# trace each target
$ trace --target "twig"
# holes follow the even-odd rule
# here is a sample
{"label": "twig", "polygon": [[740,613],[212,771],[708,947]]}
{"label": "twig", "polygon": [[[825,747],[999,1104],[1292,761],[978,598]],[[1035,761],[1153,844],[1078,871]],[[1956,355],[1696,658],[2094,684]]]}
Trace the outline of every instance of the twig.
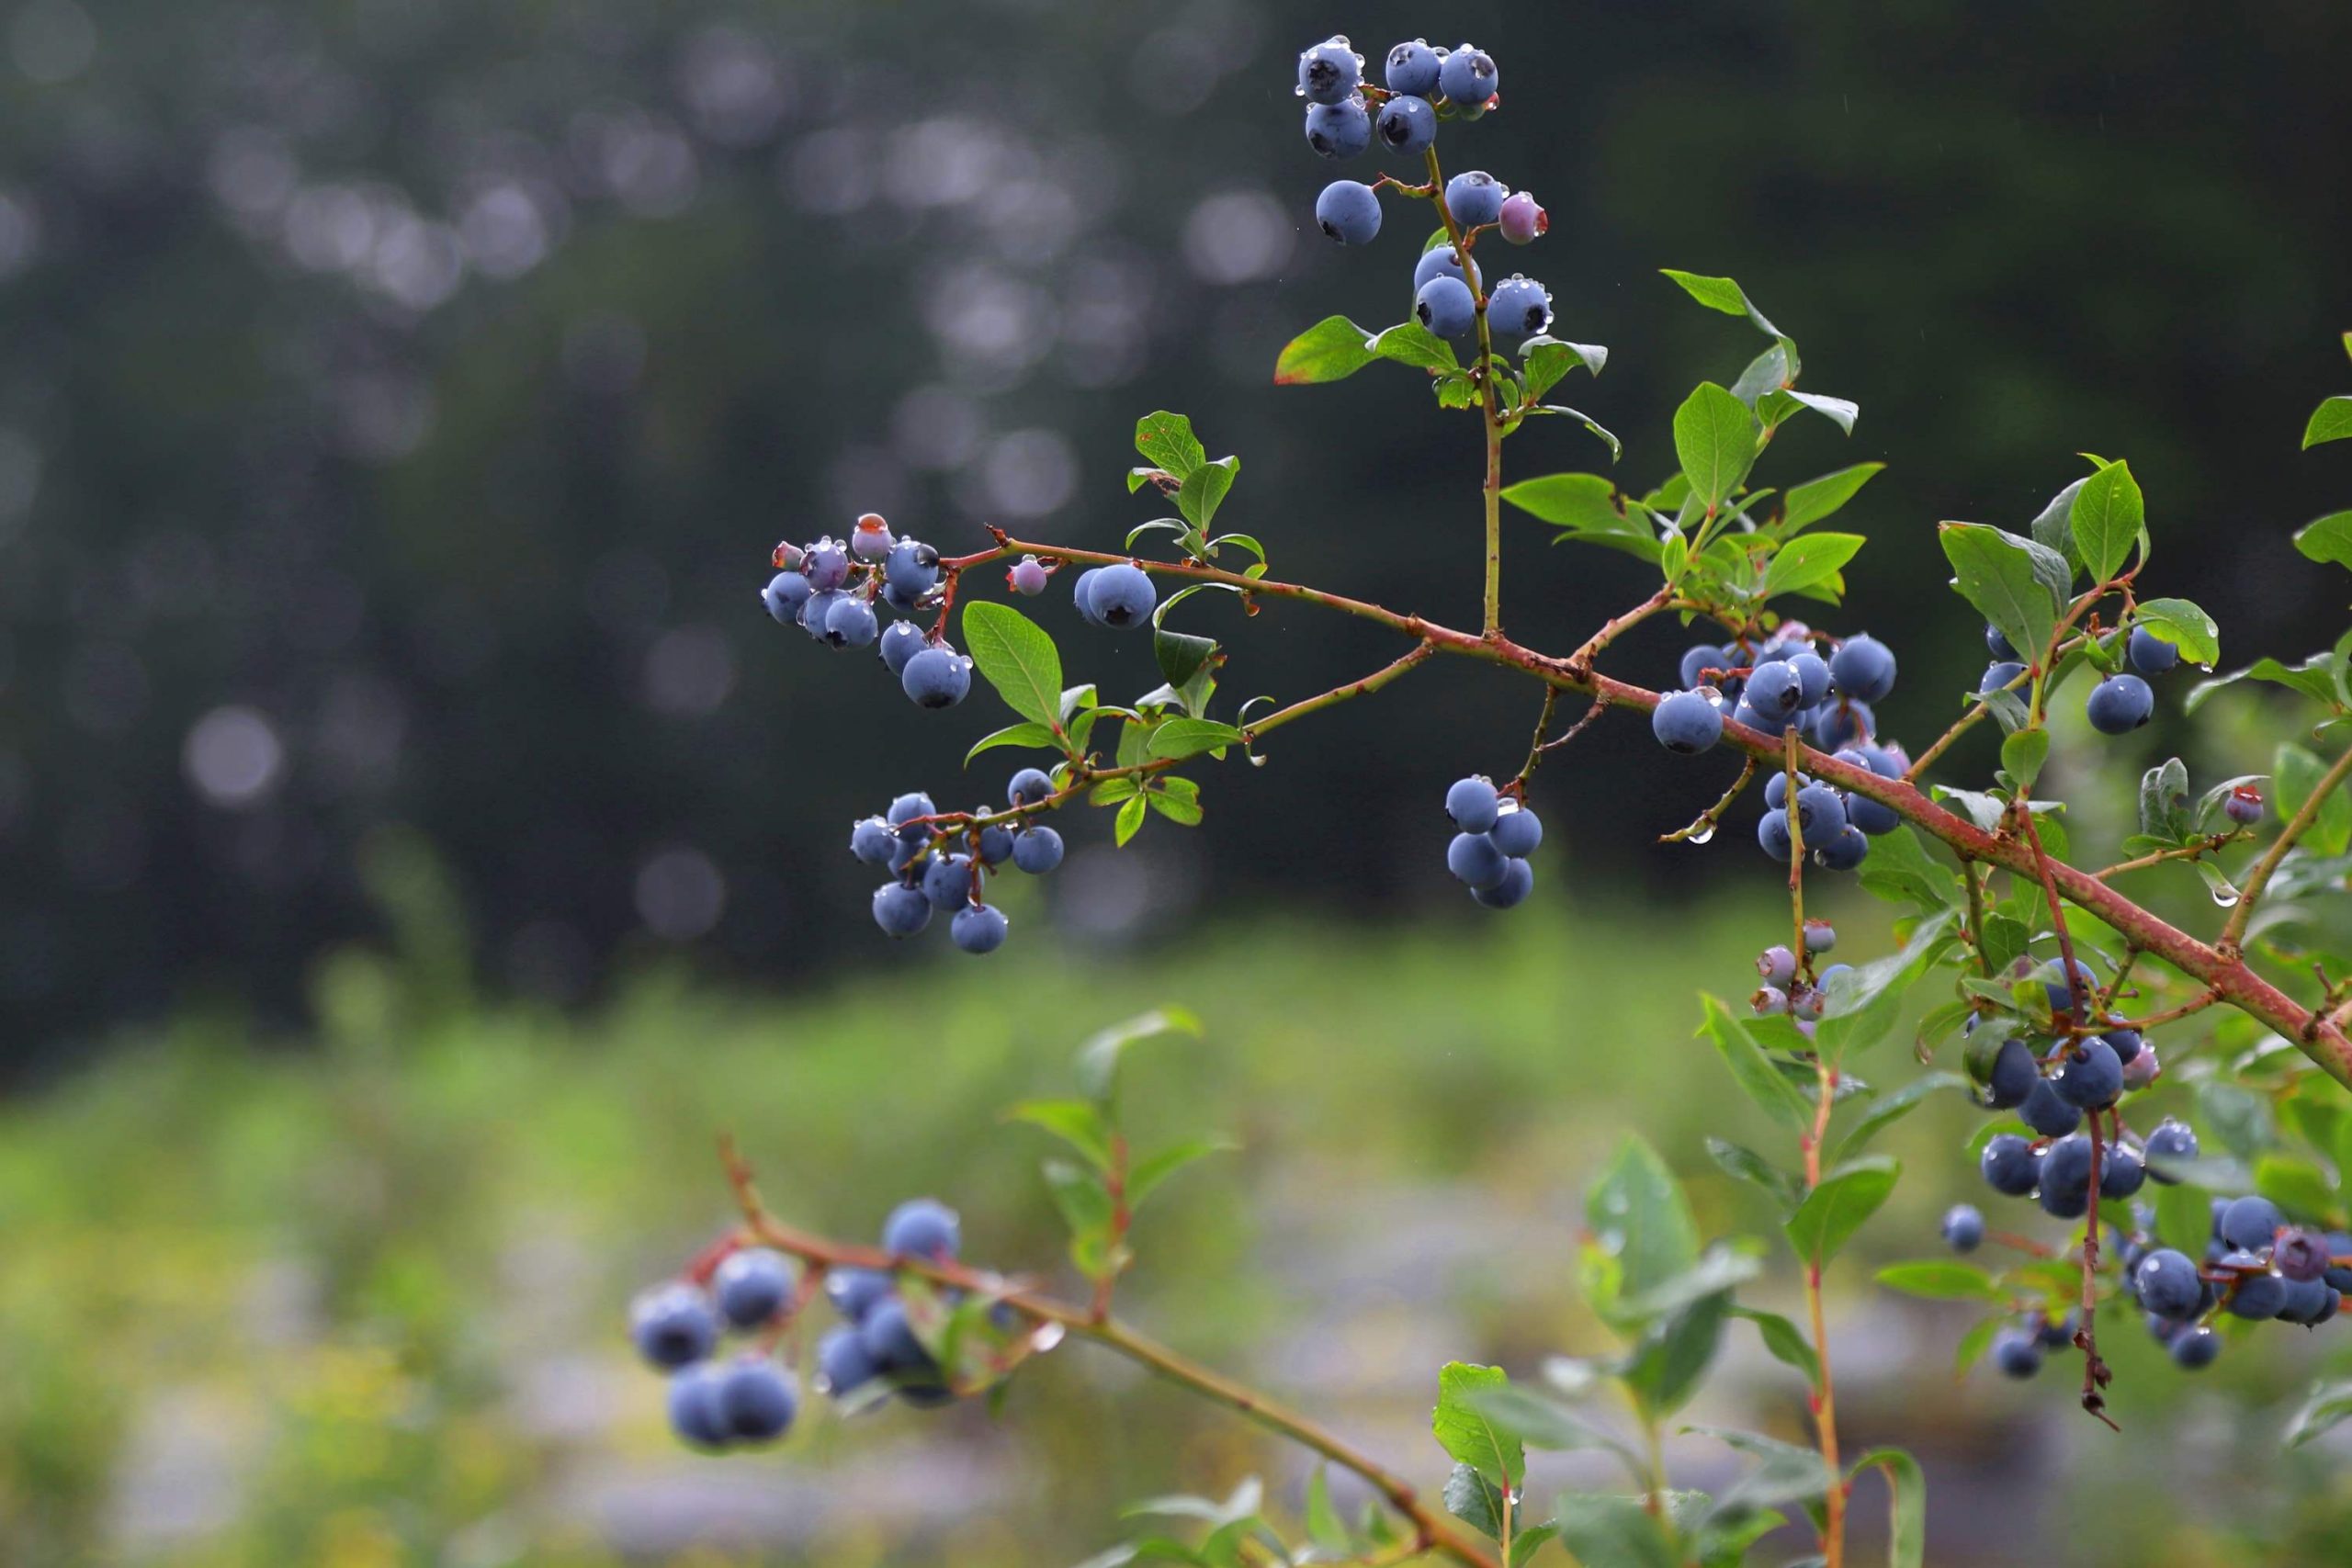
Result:
{"label": "twig", "polygon": [[2237,955],[2254,908],[2280,863],[2352,771],[2352,749],[2347,749],[2318,781],[2293,817],[2282,827],[2279,835],[2242,882],[2239,897],[2214,944],[2215,951],[2226,956]]}
{"label": "twig", "polygon": [[1710,838],[1724,814],[1758,771],[1759,761],[1756,756],[1750,755],[1744,759],[1742,771],[1726,791],[1714,804],[1686,827],[1659,836],[1657,842],[1663,843],[1697,840],[1703,834]]}

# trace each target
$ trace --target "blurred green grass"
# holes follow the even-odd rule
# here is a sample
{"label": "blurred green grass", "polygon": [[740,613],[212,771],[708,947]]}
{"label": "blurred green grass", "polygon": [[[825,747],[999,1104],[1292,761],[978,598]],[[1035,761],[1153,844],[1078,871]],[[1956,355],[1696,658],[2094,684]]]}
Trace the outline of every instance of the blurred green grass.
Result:
{"label": "blurred green grass", "polygon": [[[651,969],[590,1018],[472,1000],[458,968],[413,945],[404,959],[347,948],[318,970],[315,1038],[262,1041],[235,1015],[191,1016],[0,1117],[0,1559],[31,1567],[125,1560],[181,1563],[1057,1562],[1116,1540],[1118,1500],[1179,1487],[1216,1492],[1256,1467],[1298,1473],[1247,1430],[1078,1349],[1023,1372],[1005,1420],[893,1413],[849,1427],[815,1418],[777,1455],[716,1462],[680,1455],[662,1432],[659,1384],[629,1365],[619,1327],[629,1292],[672,1269],[729,1221],[712,1138],[734,1131],[780,1213],[859,1237],[901,1196],[936,1191],[965,1211],[968,1250],[994,1265],[1057,1272],[1058,1225],[1035,1168],[1040,1135],[998,1121],[1006,1105],[1069,1087],[1072,1047],[1101,1025],[1168,1000],[1199,1012],[1206,1038],[1147,1046],[1132,1066],[1140,1145],[1219,1129],[1244,1146],[1184,1174],[1146,1216],[1129,1305],[1155,1334],[1297,1394],[1435,1482],[1441,1474],[1414,1429],[1440,1359],[1459,1356],[1531,1369],[1543,1353],[1604,1343],[1573,1301],[1578,1190],[1626,1129],[1640,1128],[1686,1173],[1708,1233],[1766,1232],[1770,1219],[1704,1159],[1706,1134],[1774,1145],[1694,1031],[1701,988],[1737,997],[1753,982],[1747,957],[1786,917],[1771,899],[1590,909],[1554,907],[1414,925],[1236,924],[1122,959],[1018,943],[997,959],[811,976],[779,998],[724,993]],[[2182,1382],[2120,1332],[2118,1410],[2137,1435],[2102,1447],[2076,1429],[2063,1362],[2030,1390],[1950,1381],[1954,1319],[1870,1290],[1868,1262],[1931,1251],[1936,1211],[1975,1187],[1962,1145],[1974,1117],[1950,1097],[1886,1137],[1911,1174],[1842,1273],[1840,1308],[1855,1322],[1853,1428],[1926,1451],[1932,1481],[1962,1498],[1996,1482],[2040,1495],[2072,1477],[2148,1483],[2147,1431],[2181,1419]],[[2278,1413],[2311,1358],[2285,1344],[2233,1354],[2195,1395],[2244,1453],[2248,1488],[2202,1519],[2155,1490],[2142,1515],[2174,1562],[2301,1519],[2339,1543],[2352,1504],[2320,1465],[2269,1463]],[[1724,1413],[1801,1437],[1803,1414],[1771,1364],[1746,1355],[1729,1372]],[[844,1506],[876,1467],[936,1482],[922,1508]],[[1875,907],[1838,908],[1844,953],[1881,951],[1888,933]],[[2115,1562],[2139,1531],[2120,1525],[2050,1561]],[[2313,1479],[2287,1517],[2242,1517],[2290,1473]],[[1890,1087],[1917,1070],[1898,1040],[1856,1066]],[[1937,1561],[2000,1561],[1978,1524]],[[1720,1463],[1696,1438],[1677,1458]]]}

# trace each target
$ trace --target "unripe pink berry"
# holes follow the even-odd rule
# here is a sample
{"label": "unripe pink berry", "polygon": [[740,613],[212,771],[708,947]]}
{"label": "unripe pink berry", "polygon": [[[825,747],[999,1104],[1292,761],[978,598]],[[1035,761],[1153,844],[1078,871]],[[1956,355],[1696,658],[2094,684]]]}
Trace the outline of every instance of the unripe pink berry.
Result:
{"label": "unripe pink berry", "polygon": [[1548,231],[1548,216],[1529,192],[1521,190],[1508,197],[1502,204],[1498,220],[1500,233],[1507,242],[1516,244],[1527,244]]}

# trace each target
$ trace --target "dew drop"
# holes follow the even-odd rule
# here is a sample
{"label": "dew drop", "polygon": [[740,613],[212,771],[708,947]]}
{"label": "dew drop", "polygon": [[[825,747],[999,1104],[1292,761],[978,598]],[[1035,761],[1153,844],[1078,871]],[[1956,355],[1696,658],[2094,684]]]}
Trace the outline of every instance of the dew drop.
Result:
{"label": "dew drop", "polygon": [[1690,834],[1684,841],[1694,846],[1701,846],[1709,843],[1715,835],[1715,825],[1711,823]]}
{"label": "dew drop", "polygon": [[2240,894],[2234,887],[2224,886],[2213,887],[2211,891],[2212,901],[2216,907],[2226,909],[2233,908],[2240,901]]}
{"label": "dew drop", "polygon": [[1041,1354],[1050,1351],[1058,1346],[1066,1337],[1066,1328],[1059,1322],[1044,1322],[1039,1325],[1031,1336],[1031,1349],[1035,1353]]}

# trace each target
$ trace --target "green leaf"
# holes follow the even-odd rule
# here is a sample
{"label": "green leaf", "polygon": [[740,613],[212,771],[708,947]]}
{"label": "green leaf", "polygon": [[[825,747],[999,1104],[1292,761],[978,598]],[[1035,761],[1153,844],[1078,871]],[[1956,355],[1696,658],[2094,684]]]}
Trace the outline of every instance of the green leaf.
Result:
{"label": "green leaf", "polygon": [[1415,320],[1384,330],[1366,345],[1372,355],[1433,371],[1453,371],[1462,367],[1453,348]]}
{"label": "green leaf", "polygon": [[1736,1179],[1756,1185],[1779,1201],[1783,1208],[1792,1210],[1802,1199],[1802,1186],[1795,1177],[1774,1167],[1753,1150],[1724,1139],[1710,1136],[1705,1141],[1706,1151],[1718,1168]]}
{"label": "green leaf", "polygon": [[1558,1498],[1554,1517],[1561,1544],[1583,1568],[1674,1568],[1679,1559],[1665,1525],[1651,1514],[1640,1498],[1601,1494],[1567,1494]]}
{"label": "green leaf", "polygon": [[2352,395],[2330,396],[2315,409],[2307,424],[2301,445],[2304,450],[2324,443],[2352,437]]}
{"label": "green leaf", "polygon": [[1535,1555],[1541,1548],[1559,1534],[1557,1524],[1547,1521],[1524,1529],[1515,1529],[1508,1551],[1509,1568],[1519,1568]]}
{"label": "green leaf", "polygon": [[1628,513],[1615,484],[1601,475],[1563,472],[1519,481],[1499,491],[1500,499],[1541,520],[1567,530],[1560,536],[1616,548],[1655,564],[1659,558],[1659,542],[1644,514]]}
{"label": "green leaf", "polygon": [[1368,346],[1372,334],[1341,315],[1329,316],[1291,341],[1279,354],[1273,379],[1276,385],[1305,385],[1336,381],[1353,374],[1376,358]]}
{"label": "green leaf", "polygon": [[1826,533],[1808,536],[1790,541],[1774,553],[1768,567],[1762,591],[1763,598],[1808,588],[1835,576],[1866,542],[1862,535]]}
{"label": "green leaf", "polygon": [[1499,1488],[1468,1463],[1456,1463],[1442,1490],[1442,1500],[1449,1513],[1489,1539],[1498,1539],[1504,1527],[1502,1495]]}
{"label": "green leaf", "polygon": [[1237,1149],[1238,1145],[1230,1140],[1212,1136],[1188,1140],[1136,1163],[1125,1182],[1129,1209],[1139,1209],[1147,1199],[1171,1176],[1186,1167],[1210,1156]]}
{"label": "green leaf", "polygon": [[1742,1021],[1719,999],[1711,995],[1702,995],[1703,1017],[1701,1032],[1712,1041],[1740,1090],[1792,1133],[1803,1134],[1810,1130],[1815,1109],[1773,1065]]}
{"label": "green leaf", "polygon": [[2305,1402],[2290,1422],[2281,1438],[2285,1446],[2291,1449],[2317,1438],[2352,1416],[2352,1378],[2324,1381],[2314,1385]]}
{"label": "green leaf", "polygon": [[1822,1179],[1786,1223],[1785,1229],[1800,1258],[1817,1264],[1827,1264],[1891,1193],[1900,1171],[1899,1164],[1887,1156],[1871,1156],[1850,1163]]}
{"label": "green leaf", "polygon": [[1959,592],[2031,660],[2048,646],[2060,612],[2064,586],[2053,586],[2052,576],[2066,571],[2062,558],[2032,542],[1984,525],[1949,522],[1939,525],[1939,541],[1956,574]]}
{"label": "green leaf", "polygon": [[1497,1486],[1515,1489],[1525,1472],[1524,1450],[1520,1440],[1478,1408],[1472,1396],[1479,1392],[1502,1388],[1509,1382],[1503,1369],[1451,1361],[1441,1368],[1439,1400],[1432,1413],[1432,1432],[1447,1453]]}
{"label": "green leaf", "polygon": [[1716,1352],[1732,1298],[1728,1292],[1703,1297],[1645,1329],[1619,1374],[1626,1389],[1651,1419],[1660,1418],[1681,1407],[1696,1393]]}
{"label": "green leaf", "polygon": [[1170,778],[1147,785],[1141,796],[1150,809],[1182,826],[1196,827],[1204,820],[1204,811],[1198,804],[1196,793],[1183,794],[1173,787],[1190,781]]}
{"label": "green leaf", "polygon": [[1148,808],[1145,795],[1139,792],[1125,799],[1120,806],[1114,823],[1115,847],[1125,847],[1141,828]]}
{"label": "green leaf", "polygon": [[1696,498],[1711,513],[1741,485],[1757,454],[1757,430],[1750,410],[1724,388],[1708,381],[1700,385],[1678,410],[1672,422],[1678,459]]}
{"label": "green leaf", "polygon": [[1933,1300],[1976,1300],[2001,1303],[2008,1301],[2008,1292],[1980,1267],[1951,1260],[1925,1260],[1889,1265],[1879,1269],[1875,1277],[1878,1283],[1905,1293]]}
{"label": "green leaf", "polygon": [[2057,554],[2068,563],[2070,570],[2067,588],[2071,589],[2072,570],[2081,568],[2081,558],[2072,533],[2071,519],[2073,504],[2088,479],[2086,476],[2071,482],[2053,496],[2030,525],[2029,534],[2039,544]]}
{"label": "green leaf", "polygon": [[[2209,667],[2219,659],[2218,627],[2211,616],[2197,604],[2180,598],[2155,598],[2140,603],[2133,616],[2134,624],[2164,641],[2174,645],[2189,662]],[[2352,521],[2352,513],[2346,514],[2348,521]]]}
{"label": "green leaf", "polygon": [[[2290,819],[2301,811],[2326,773],[2329,764],[2303,747],[2285,742],[2275,752],[2273,766],[2277,807],[2281,821]],[[2352,845],[2352,800],[2340,786],[2330,792],[2301,841],[2324,856],[2340,854]]]}
{"label": "green leaf", "polygon": [[1310,1540],[1321,1551],[1331,1557],[1344,1557],[1352,1554],[1354,1542],[1343,1520],[1331,1502],[1327,1468],[1318,1464],[1306,1488],[1304,1522]]}
{"label": "green leaf", "polygon": [[1746,317],[1766,335],[1778,338],[1785,336],[1757,310],[1736,281],[1729,277],[1702,276],[1669,268],[1660,270],[1700,303],[1723,313]]}
{"label": "green leaf", "polygon": [[1776,427],[1801,410],[1810,410],[1830,419],[1849,435],[1859,417],[1859,405],[1851,400],[1798,390],[1792,388],[1782,388],[1770,393],[1759,400],[1757,411],[1767,425]]}
{"label": "green leaf", "polygon": [[1605,346],[1577,344],[1545,338],[1530,339],[1521,345],[1525,400],[1537,400],[1571,371],[1580,366],[1596,377],[1601,372],[1609,355]]}
{"label": "green leaf", "polygon": [[1957,874],[1930,857],[1915,831],[1905,824],[1872,840],[1871,854],[1865,859],[1857,875],[1864,890],[1888,901],[1911,901],[1928,913],[1955,905],[1963,895]]}
{"label": "green leaf", "polygon": [[1219,646],[1214,638],[1169,631],[1155,626],[1154,637],[1154,654],[1159,669],[1170,687],[1182,688],[1208,663]]}
{"label": "green leaf", "polygon": [[1915,1078],[1891,1093],[1873,1099],[1868,1110],[1844,1134],[1834,1154],[1838,1159],[1849,1158],[1858,1154],[1870,1139],[1913,1111],[1928,1096],[1945,1090],[1965,1090],[1969,1085],[1966,1077],[1948,1072],[1934,1072]]}
{"label": "green leaf", "polygon": [[1116,1023],[1097,1032],[1080,1046],[1075,1062],[1081,1089],[1090,1098],[1107,1106],[1115,1102],[1118,1069],[1127,1051],[1136,1044],[1178,1034],[1199,1038],[1203,1032],[1200,1020],[1187,1010],[1171,1006],[1159,1008]]}
{"label": "green leaf", "polygon": [[1889,1561],[1890,1568],[1920,1568],[1924,1562],[1926,1533],[1926,1481],[1918,1462],[1905,1450],[1883,1447],[1866,1453],[1855,1461],[1851,1473],[1854,1477],[1873,1467],[1884,1471],[1891,1492]]}
{"label": "green leaf", "polygon": [[1532,415],[1557,415],[1574,418],[1610,448],[1612,462],[1622,458],[1623,443],[1613,433],[1590,416],[1566,405],[1544,404],[1527,411]]}
{"label": "green leaf", "polygon": [[1015,1105],[1004,1113],[1007,1119],[1038,1126],[1069,1143],[1098,1168],[1108,1168],[1111,1162],[1111,1130],[1098,1104],[1080,1100],[1032,1100]]}
{"label": "green leaf", "polygon": [[1634,1296],[1689,1269],[1698,1259],[1697,1226],[1679,1187],[1659,1156],[1635,1134],[1628,1134],[1610,1163],[1586,1194],[1586,1223],[1603,1249],[1621,1263],[1623,1291]]}
{"label": "green leaf", "polygon": [[1058,652],[1050,636],[1018,610],[989,601],[967,601],[962,617],[965,642],[976,666],[1011,708],[1023,718],[1057,730],[1063,678]]}
{"label": "green leaf", "polygon": [[1238,476],[1239,457],[1230,456],[1195,467],[1184,479],[1176,495],[1177,509],[1198,529],[1205,531]]}
{"label": "green leaf", "polygon": [[1049,1158],[1042,1166],[1052,1197],[1074,1238],[1104,1232],[1111,1222],[1114,1207],[1099,1174],[1071,1162]]}
{"label": "green leaf", "polygon": [[1007,746],[1057,750],[1058,743],[1052,730],[1043,724],[1033,721],[1024,721],[992,732],[975,743],[965,758],[966,764],[986,750]]}
{"label": "green leaf", "polygon": [[1747,1320],[1757,1325],[1767,1351],[1782,1363],[1797,1371],[1807,1379],[1808,1385],[1817,1389],[1822,1379],[1817,1353],[1800,1329],[1785,1316],[1769,1311],[1736,1305],[1730,1309],[1731,1315]]}
{"label": "green leaf", "polygon": [[1148,744],[1148,754],[1158,758],[1180,759],[1226,748],[1245,739],[1242,731],[1232,726],[1215,721],[1187,717],[1167,719],[1154,729]]}
{"label": "green leaf", "polygon": [[1784,499],[1778,532],[1785,537],[1833,514],[1851,501],[1865,484],[1886,466],[1883,463],[1867,461],[1792,487]]}
{"label": "green leaf", "polygon": [[1960,911],[1949,908],[1922,920],[1912,931],[1906,945],[1901,951],[1867,963],[1835,979],[1826,989],[1826,1008],[1814,1035],[1819,1051],[1832,1062],[1876,1044],[1895,1028],[1901,1018],[1904,993],[1934,964],[1952,940],[1952,928]]}
{"label": "green leaf", "polygon": [[1555,1451],[1603,1449],[1618,1455],[1638,1475],[1641,1461],[1623,1441],[1592,1424],[1560,1399],[1523,1388],[1505,1385],[1473,1389],[1464,1395],[1474,1409],[1528,1447]]}
{"label": "green leaf", "polygon": [[2144,537],[2144,503],[2141,490],[2125,461],[2119,461],[2101,468],[2086,479],[2070,508],[2070,532],[2086,571],[2095,581],[2104,582],[2113,578]]}
{"label": "green leaf", "polygon": [[1142,417],[1137,423],[1135,440],[1136,450],[1148,463],[1182,481],[1205,460],[1205,449],[1194,434],[1188,416],[1159,410]]}
{"label": "green leaf", "polygon": [[2050,750],[2050,738],[2046,729],[2035,728],[2015,730],[2005,738],[2001,749],[2001,763],[2016,788],[2029,791],[2038,778]]}
{"label": "green leaf", "polygon": [[2342,707],[2336,679],[2340,660],[2333,651],[2314,653],[2300,666],[2288,666],[2274,658],[2265,657],[2242,670],[2199,682],[2184,698],[2184,711],[2193,714],[2215,691],[2250,678],[2291,688],[2334,709]]}
{"label": "green leaf", "polygon": [[2304,526],[2293,536],[2293,543],[2302,554],[2312,560],[2352,568],[2352,510],[2327,514]]}

